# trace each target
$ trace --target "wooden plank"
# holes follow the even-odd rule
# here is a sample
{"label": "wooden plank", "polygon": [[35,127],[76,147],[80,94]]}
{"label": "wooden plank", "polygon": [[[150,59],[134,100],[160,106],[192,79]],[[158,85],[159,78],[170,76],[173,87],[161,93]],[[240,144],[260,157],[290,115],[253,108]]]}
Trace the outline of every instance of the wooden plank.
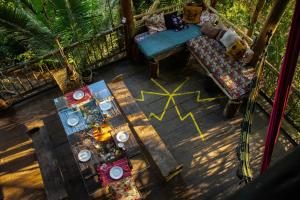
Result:
{"label": "wooden plank", "polygon": [[61,176],[60,171],[58,167],[58,162],[55,156],[52,151],[52,145],[48,136],[48,133],[45,127],[41,127],[39,128],[35,128],[36,132],[31,134],[34,130],[29,131],[35,150],[41,171],[47,197],[48,200],[55,200],[64,199],[68,197],[67,193],[64,187],[64,183]]}
{"label": "wooden plank", "polygon": [[47,127],[48,135],[53,146],[53,148],[54,148],[60,145],[68,142],[67,137],[64,131],[64,129],[60,120],[59,116],[56,113],[49,116],[48,116],[43,120],[46,127]]}
{"label": "wooden plank", "polygon": [[116,100],[119,104],[122,111],[127,118],[139,138],[145,149],[150,156],[154,163],[155,163],[164,179],[168,181],[174,176],[180,173],[182,166],[177,163],[173,156],[167,148],[165,144],[160,137],[145,115],[141,110],[123,81],[119,81],[119,82],[107,84],[112,92]]}
{"label": "wooden plank", "polygon": [[57,155],[58,161],[65,184],[66,190],[68,194],[70,199],[85,200],[86,200],[90,199],[89,195],[82,179],[82,177],[79,171],[78,165],[75,160],[75,159],[68,143],[66,143],[61,145],[54,149],[55,154]]}

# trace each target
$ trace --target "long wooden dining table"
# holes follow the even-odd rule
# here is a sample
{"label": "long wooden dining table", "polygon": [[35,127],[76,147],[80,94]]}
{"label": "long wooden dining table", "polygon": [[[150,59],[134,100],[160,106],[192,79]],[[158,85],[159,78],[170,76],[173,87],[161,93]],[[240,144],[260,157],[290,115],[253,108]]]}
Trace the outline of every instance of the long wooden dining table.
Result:
{"label": "long wooden dining table", "polygon": [[[133,134],[123,114],[121,109],[105,82],[102,80],[66,94],[53,100],[61,123],[64,129],[64,133],[67,139],[66,143],[64,142],[54,134],[49,136],[56,142],[57,149],[58,161],[61,165],[63,178],[67,174],[73,178],[65,180],[71,183],[76,178],[71,176],[75,173],[79,171],[82,186],[79,190],[83,190],[87,193],[81,198],[77,196],[78,199],[84,199],[87,195],[90,198],[96,194],[101,194],[110,195],[113,199],[128,200],[137,200],[143,198],[135,184],[134,177],[148,168],[149,164]],[[67,143],[73,157],[73,164],[68,164],[67,153],[59,146],[66,146]],[[112,168],[122,169],[121,177],[114,177]],[[137,160],[142,160],[144,164],[142,168],[140,163],[136,166]],[[69,185],[69,193],[71,187]]]}

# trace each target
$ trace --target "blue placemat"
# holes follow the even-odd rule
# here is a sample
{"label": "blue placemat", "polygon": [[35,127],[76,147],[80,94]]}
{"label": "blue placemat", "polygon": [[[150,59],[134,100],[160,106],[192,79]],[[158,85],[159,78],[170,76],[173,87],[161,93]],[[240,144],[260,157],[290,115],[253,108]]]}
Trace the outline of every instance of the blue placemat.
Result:
{"label": "blue placemat", "polygon": [[67,102],[65,96],[61,96],[63,97],[59,97],[55,99],[54,98],[54,103],[58,111],[65,109],[68,107],[67,104]]}
{"label": "blue placemat", "polygon": [[105,82],[105,81],[102,80],[102,81],[97,82],[90,85],[88,87],[94,97],[98,100],[102,100],[111,96],[112,96]]}
{"label": "blue placemat", "polygon": [[163,32],[158,32],[146,37],[137,43],[139,48],[148,59],[152,59],[153,58],[157,55],[165,52],[181,45],[182,45],[189,40],[190,40],[201,35],[200,28],[199,26],[191,24],[189,24],[189,27],[180,31],[171,30],[161,31]]}
{"label": "blue placemat", "polygon": [[[88,127],[83,116],[81,112],[76,109],[70,108],[72,109],[69,109],[63,110],[58,113],[64,128],[66,133],[68,136],[76,132],[78,132],[88,128]],[[68,118],[73,115],[77,115],[79,118],[79,123],[75,126],[69,126],[67,122]]]}

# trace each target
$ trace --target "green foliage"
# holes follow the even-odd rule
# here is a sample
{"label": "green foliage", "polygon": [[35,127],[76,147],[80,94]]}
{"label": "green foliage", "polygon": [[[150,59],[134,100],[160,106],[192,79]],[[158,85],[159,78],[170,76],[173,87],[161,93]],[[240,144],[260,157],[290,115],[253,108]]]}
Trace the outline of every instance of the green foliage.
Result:
{"label": "green foliage", "polygon": [[120,19],[118,10],[119,0],[0,0],[0,34],[8,38],[12,38],[27,49],[33,51],[38,55],[44,54],[56,48],[54,39],[59,36],[60,40],[63,45],[67,45],[91,36],[101,31],[109,29],[115,24],[119,23]]}
{"label": "green foliage", "polygon": [[[133,0],[134,13],[137,15],[138,14],[145,13],[155,2],[158,3],[158,8],[162,8],[168,6],[179,4],[183,4],[189,2],[191,2],[191,0]],[[197,2],[197,0],[196,1],[193,2]]]}

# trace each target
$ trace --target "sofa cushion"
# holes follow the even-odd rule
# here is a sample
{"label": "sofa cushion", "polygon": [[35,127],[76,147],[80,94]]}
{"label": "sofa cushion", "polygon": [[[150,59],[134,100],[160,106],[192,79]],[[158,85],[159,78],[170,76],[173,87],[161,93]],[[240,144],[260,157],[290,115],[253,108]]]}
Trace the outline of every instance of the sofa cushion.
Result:
{"label": "sofa cushion", "polygon": [[200,28],[199,26],[195,25],[189,25],[189,27],[177,32],[178,31],[172,30],[168,30],[160,32],[150,35],[143,33],[135,37],[135,41],[137,44],[142,53],[148,58],[146,59],[152,59],[157,55],[164,53],[176,47],[183,45],[189,40],[198,36],[201,35]]}
{"label": "sofa cushion", "polygon": [[223,87],[233,99],[237,99],[248,92],[250,88],[249,87],[252,80],[255,76],[255,72],[254,68],[248,69],[242,66],[241,62],[231,60],[227,54],[226,56],[226,50],[217,40],[211,39],[206,36],[200,36],[187,42],[189,48],[206,67],[211,73],[214,77]]}
{"label": "sofa cushion", "polygon": [[220,41],[227,49],[231,47],[236,41],[240,39],[240,38],[237,34],[233,29],[228,29],[224,34],[220,40]]}
{"label": "sofa cushion", "polygon": [[177,16],[177,11],[170,13],[164,15],[165,23],[167,29],[175,29],[175,27],[172,20],[172,16]]}
{"label": "sofa cushion", "polygon": [[227,50],[226,54],[230,56],[233,60],[240,60],[243,56],[247,48],[247,46],[245,42],[241,40],[236,40],[233,45],[229,48]]}
{"label": "sofa cushion", "polygon": [[201,27],[201,32],[206,35],[210,38],[217,38],[215,37],[219,34],[220,30],[219,28],[208,22],[206,23],[204,23]]}
{"label": "sofa cushion", "polygon": [[200,22],[200,18],[202,10],[202,8],[200,4],[193,3],[189,3],[183,7],[183,18],[184,22],[192,24],[198,24]]}
{"label": "sofa cushion", "polygon": [[216,14],[212,13],[211,13],[207,10],[203,12],[202,12],[200,17],[200,21],[199,25],[201,26],[205,23],[209,23],[208,22],[212,24],[218,24],[219,22],[219,18]]}
{"label": "sofa cushion", "polygon": [[153,15],[146,18],[145,20],[145,24],[148,29],[148,32],[151,34],[162,31],[166,30],[165,22],[164,18],[164,14],[162,13],[160,14],[153,14]]}

